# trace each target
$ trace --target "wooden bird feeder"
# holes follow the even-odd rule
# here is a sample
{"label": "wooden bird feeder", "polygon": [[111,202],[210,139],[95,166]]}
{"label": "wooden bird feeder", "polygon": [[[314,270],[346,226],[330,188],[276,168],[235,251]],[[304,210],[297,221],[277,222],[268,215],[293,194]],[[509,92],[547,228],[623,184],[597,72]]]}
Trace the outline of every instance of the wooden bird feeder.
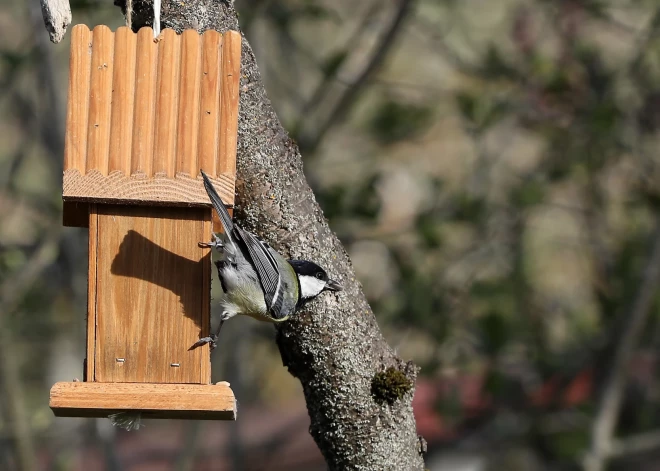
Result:
{"label": "wooden bird feeder", "polygon": [[228,383],[212,384],[209,345],[189,350],[199,338],[210,334],[211,251],[198,247],[198,242],[210,240],[212,229],[218,230],[200,175],[200,167],[210,176],[224,201],[231,206],[234,200],[241,34],[187,31],[180,35],[166,28],[155,40],[151,28],[143,28],[136,34],[124,26],[113,33],[104,25],[91,30],[80,24],[72,29],[69,88],[63,175],[64,225],[89,228],[87,343],[83,382],[60,382],[51,387],[50,406],[57,417],[104,417],[120,411],[140,411],[145,417],[199,419],[236,419],[236,402]]}

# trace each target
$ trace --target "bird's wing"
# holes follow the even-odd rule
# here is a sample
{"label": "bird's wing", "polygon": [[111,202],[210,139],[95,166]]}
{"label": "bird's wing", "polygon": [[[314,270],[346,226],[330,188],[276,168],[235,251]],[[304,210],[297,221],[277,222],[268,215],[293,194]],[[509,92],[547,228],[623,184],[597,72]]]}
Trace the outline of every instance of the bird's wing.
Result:
{"label": "bird's wing", "polygon": [[219,216],[225,232],[226,234],[230,234],[234,226],[232,219],[221,198],[218,194],[210,180],[203,170],[200,170],[203,178],[204,186],[211,202],[216,211]]}
{"label": "bird's wing", "polygon": [[267,309],[271,312],[274,317],[278,317],[282,307],[283,300],[282,277],[275,257],[279,255],[267,244],[259,239],[253,234],[235,225],[234,232],[244,242],[254,267],[256,271],[263,290]]}

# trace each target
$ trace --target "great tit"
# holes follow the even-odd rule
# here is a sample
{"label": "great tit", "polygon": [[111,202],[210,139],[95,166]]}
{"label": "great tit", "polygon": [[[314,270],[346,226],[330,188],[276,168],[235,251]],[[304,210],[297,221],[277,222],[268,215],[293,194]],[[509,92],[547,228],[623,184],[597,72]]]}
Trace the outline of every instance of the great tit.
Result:
{"label": "great tit", "polygon": [[198,340],[191,348],[210,343],[212,349],[216,347],[217,339],[224,322],[238,314],[250,316],[258,320],[277,323],[285,321],[302,305],[325,291],[341,291],[343,286],[329,278],[325,270],[313,262],[302,260],[287,260],[265,242],[250,232],[243,229],[234,223],[223,202],[205,173],[201,171],[206,191],[214,208],[220,217],[224,232],[221,237],[212,233],[212,242],[200,242],[199,246],[213,248],[220,252],[222,258],[215,261],[223,293],[220,303],[222,313],[216,333]]}

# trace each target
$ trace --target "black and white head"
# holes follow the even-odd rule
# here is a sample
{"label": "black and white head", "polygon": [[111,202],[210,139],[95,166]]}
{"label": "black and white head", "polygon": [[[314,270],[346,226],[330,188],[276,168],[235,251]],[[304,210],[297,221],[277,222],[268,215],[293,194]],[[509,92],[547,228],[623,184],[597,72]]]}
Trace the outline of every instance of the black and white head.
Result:
{"label": "black and white head", "polygon": [[300,292],[300,299],[304,301],[312,299],[320,294],[324,291],[339,291],[343,289],[339,283],[329,278],[325,270],[313,262],[302,260],[290,260],[289,262],[293,268],[299,280]]}

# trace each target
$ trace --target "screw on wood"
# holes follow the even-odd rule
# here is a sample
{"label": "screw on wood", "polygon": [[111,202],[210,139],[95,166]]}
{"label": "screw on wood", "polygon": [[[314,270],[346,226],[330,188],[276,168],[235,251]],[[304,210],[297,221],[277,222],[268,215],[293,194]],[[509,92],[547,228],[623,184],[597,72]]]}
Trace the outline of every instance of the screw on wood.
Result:
{"label": "screw on wood", "polygon": [[116,358],[116,362],[119,363],[123,363],[125,362],[125,358]]}
{"label": "screw on wood", "polygon": [[180,367],[180,363],[171,363],[170,366],[173,367]]}

